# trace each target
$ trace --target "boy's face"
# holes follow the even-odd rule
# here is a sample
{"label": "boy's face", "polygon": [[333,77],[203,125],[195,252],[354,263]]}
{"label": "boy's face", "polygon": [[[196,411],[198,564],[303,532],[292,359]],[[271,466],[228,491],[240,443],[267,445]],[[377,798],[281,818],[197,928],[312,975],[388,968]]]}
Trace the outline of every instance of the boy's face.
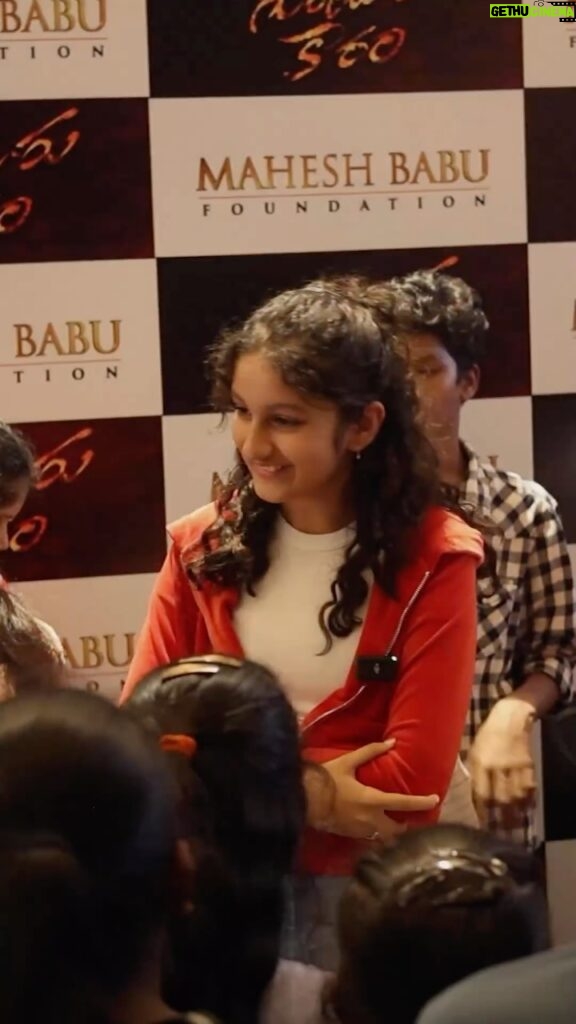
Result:
{"label": "boy's face", "polygon": [[457,364],[439,339],[432,333],[405,334],[402,339],[405,344],[427,435],[441,456],[441,444],[452,442],[459,437],[460,412],[464,403],[476,394],[479,383],[479,371],[477,365],[459,375]]}

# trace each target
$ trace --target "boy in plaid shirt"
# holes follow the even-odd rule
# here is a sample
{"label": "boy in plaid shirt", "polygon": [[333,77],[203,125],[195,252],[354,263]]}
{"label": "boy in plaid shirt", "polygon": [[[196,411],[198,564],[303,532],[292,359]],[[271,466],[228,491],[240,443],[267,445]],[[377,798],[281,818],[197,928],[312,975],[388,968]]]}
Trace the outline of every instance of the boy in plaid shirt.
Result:
{"label": "boy in plaid shirt", "polygon": [[439,457],[442,479],[457,491],[459,503],[489,525],[488,538],[495,551],[498,588],[487,576],[478,577],[478,649],[473,693],[461,754],[471,773],[475,800],[483,824],[510,837],[526,842],[533,841],[532,808],[535,791],[535,772],[530,735],[535,721],[571,696],[573,666],[576,662],[573,583],[570,560],[555,499],[538,484],[485,462],[460,439],[460,412],[463,404],[478,392],[479,366],[489,325],[478,295],[463,280],[433,271],[420,271],[390,282],[383,288],[391,293],[394,320],[406,344],[428,432]]}

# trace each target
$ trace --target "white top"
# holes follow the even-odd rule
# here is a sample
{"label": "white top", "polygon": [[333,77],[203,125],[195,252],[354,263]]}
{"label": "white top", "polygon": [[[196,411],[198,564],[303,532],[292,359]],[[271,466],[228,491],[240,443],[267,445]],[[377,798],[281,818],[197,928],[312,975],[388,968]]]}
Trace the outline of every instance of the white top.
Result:
{"label": "white top", "polygon": [[[279,516],[270,552],[270,568],[255,588],[256,598],[244,593],[234,614],[234,626],[246,656],[268,667],[277,675],[297,713],[301,716],[306,713],[335,689],[344,684],[356,654],[360,633],[359,626],[346,638],[334,638],[330,652],[320,655],[326,643],[319,624],[319,610],[331,597],[330,587],[344,558],[346,548],[355,535],[351,526],[329,534],[306,534],[295,529]],[[362,619],[368,602],[368,598],[357,614]]]}
{"label": "white top", "polygon": [[[318,619],[320,608],[331,596],[330,588],[354,534],[353,528],[347,527],[331,534],[312,535],[297,531],[279,516],[275,534],[270,550],[270,568],[255,587],[256,596],[242,595],[234,615],[234,626],[246,657],[267,666],[279,679],[299,717],[303,716],[335,689],[343,685],[356,655],[361,626],[354,629],[347,638],[334,638],[329,652],[320,656],[325,643]],[[476,826],[478,821],[473,804],[470,777],[459,757],[449,790],[442,807],[440,820]],[[370,594],[357,614],[363,620]]]}

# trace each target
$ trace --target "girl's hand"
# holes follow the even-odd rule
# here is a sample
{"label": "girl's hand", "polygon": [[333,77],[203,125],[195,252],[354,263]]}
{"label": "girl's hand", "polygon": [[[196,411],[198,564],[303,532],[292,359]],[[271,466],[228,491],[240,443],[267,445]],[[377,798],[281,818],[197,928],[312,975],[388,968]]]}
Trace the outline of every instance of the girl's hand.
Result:
{"label": "girl's hand", "polygon": [[439,797],[435,795],[425,796],[415,796],[396,793],[384,793],[374,788],[363,785],[355,777],[355,770],[365,763],[388,752],[394,745],[394,739],[378,743],[372,743],[305,771],[304,782],[308,799],[308,822],[313,828],[352,838],[391,842],[406,830],[406,826],[393,821],[385,811],[412,812],[430,810],[438,805]]}

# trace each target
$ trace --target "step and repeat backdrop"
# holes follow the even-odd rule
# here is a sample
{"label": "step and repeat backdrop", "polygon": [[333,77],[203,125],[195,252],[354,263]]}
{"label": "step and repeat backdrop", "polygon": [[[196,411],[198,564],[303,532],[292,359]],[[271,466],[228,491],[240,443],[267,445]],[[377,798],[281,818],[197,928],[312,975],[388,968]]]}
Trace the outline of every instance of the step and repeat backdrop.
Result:
{"label": "step and repeat backdrop", "polygon": [[[558,496],[572,550],[576,551],[576,25],[551,18],[491,19],[488,0],[212,0],[209,4],[157,0],[0,0],[0,415],[25,430],[37,448],[41,482],[15,526],[2,569],[34,606],[59,629],[80,682],[115,698],[119,692],[154,577],[166,550],[164,523],[209,500],[212,472],[224,472],[231,459],[230,441],[209,409],[202,368],[204,348],[223,324],[244,314],[266,295],[329,270],[362,272],[379,277],[437,265],[462,275],[481,291],[492,324],[491,343],[480,396],[465,411],[465,437],[499,465],[536,478]],[[560,830],[548,844],[551,883],[576,869],[576,854]]]}

